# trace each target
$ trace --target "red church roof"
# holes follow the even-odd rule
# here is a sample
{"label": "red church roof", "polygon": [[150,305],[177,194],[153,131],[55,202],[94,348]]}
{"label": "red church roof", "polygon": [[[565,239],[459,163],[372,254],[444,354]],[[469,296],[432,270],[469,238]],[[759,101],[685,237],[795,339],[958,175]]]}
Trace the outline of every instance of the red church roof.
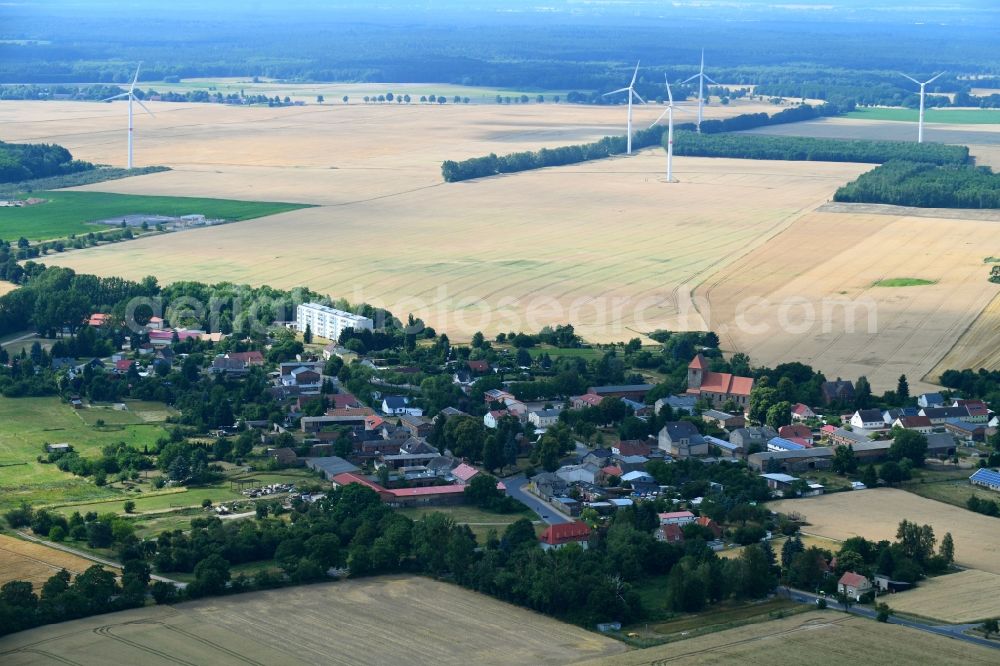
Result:
{"label": "red church roof", "polygon": [[690,363],[688,367],[691,369],[699,369],[704,370],[706,366],[705,359],[703,355],[699,353],[694,358]]}

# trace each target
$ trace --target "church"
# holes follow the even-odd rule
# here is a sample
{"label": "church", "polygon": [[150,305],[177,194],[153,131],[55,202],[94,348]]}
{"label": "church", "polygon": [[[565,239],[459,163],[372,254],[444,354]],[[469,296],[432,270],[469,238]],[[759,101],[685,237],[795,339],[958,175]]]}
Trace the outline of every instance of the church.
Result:
{"label": "church", "polygon": [[750,393],[754,384],[753,378],[737,376],[727,373],[719,373],[706,370],[707,363],[703,355],[699,352],[688,366],[688,385],[687,394],[706,399],[714,405],[720,405],[729,400],[745,410],[748,405]]}

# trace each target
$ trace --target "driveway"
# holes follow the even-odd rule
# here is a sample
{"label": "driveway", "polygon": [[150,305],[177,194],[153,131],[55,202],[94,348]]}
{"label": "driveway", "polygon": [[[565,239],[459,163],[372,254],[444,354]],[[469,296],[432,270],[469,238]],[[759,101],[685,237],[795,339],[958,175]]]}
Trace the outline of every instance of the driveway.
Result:
{"label": "driveway", "polygon": [[542,521],[548,524],[560,524],[573,522],[573,520],[559,512],[549,505],[530,493],[525,488],[527,480],[522,473],[502,480],[509,495],[526,505],[539,516]]}

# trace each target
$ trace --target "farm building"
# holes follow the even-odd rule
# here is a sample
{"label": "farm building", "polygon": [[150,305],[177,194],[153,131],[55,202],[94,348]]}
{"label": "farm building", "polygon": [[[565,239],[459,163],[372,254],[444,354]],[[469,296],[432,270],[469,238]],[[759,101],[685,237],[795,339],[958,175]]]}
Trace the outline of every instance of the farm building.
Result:
{"label": "farm building", "polygon": [[696,518],[692,512],[688,511],[679,511],[677,512],[668,512],[658,514],[661,525],[684,525],[695,522]]}
{"label": "farm building", "polygon": [[1000,492],[1000,472],[984,468],[978,470],[968,478],[971,484],[976,485],[995,491]]}
{"label": "farm building", "polygon": [[360,471],[358,467],[338,456],[328,456],[324,457],[315,457],[307,458],[305,463],[308,468],[321,472],[326,479],[330,480],[340,474]]}
{"label": "farm building", "polygon": [[574,521],[574,522],[550,525],[539,537],[541,547],[545,550],[560,548],[570,543],[578,543],[583,549],[588,549],[591,530],[584,522]]}
{"label": "farm building", "polygon": [[611,397],[626,398],[640,402],[644,400],[647,393],[655,387],[650,384],[636,384],[634,385],[620,385],[598,386],[592,386],[588,388],[588,394],[598,395],[601,399]]}

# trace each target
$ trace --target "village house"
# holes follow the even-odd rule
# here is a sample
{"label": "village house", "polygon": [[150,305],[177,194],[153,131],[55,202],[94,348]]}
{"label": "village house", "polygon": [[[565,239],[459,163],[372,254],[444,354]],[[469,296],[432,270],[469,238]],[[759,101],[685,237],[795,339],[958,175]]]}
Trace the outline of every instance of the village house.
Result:
{"label": "village house", "polygon": [[853,428],[872,431],[885,429],[886,425],[882,411],[878,409],[863,409],[855,411],[850,420],[850,423]]}
{"label": "village house", "polygon": [[657,443],[651,439],[643,440],[623,440],[611,446],[612,453],[617,456],[630,456],[635,455],[648,456],[653,449],[657,448]]}
{"label": "village house", "polygon": [[939,393],[936,392],[932,393],[925,393],[918,395],[917,402],[918,407],[923,408],[944,406],[945,402],[944,397]]}
{"label": "village house", "polygon": [[659,433],[659,448],[675,458],[685,458],[695,456],[708,456],[708,444],[692,423],[685,421],[667,422]]}
{"label": "village house", "polygon": [[989,416],[989,410],[985,403],[980,400],[955,400],[952,407],[963,407],[968,411],[968,415],[963,419],[971,423],[987,423]]}
{"label": "village house", "polygon": [[112,321],[110,314],[100,313],[92,313],[87,322],[88,326],[97,328],[110,325]]}
{"label": "village house", "polygon": [[962,419],[953,418],[945,420],[944,427],[945,431],[967,442],[981,442],[985,440],[987,427],[985,423],[973,423]]}
{"label": "village house", "polygon": [[967,420],[969,415],[968,409],[963,406],[955,407],[950,406],[948,407],[927,407],[921,409],[919,415],[928,417],[933,425],[944,425],[948,420],[952,419]]}
{"label": "village house", "polygon": [[704,440],[708,443],[711,455],[713,445],[717,448],[719,456],[729,458],[742,458],[744,452],[741,447],[725,440],[710,436],[704,436]]}
{"label": "village house", "polygon": [[812,431],[809,427],[802,424],[792,424],[783,426],[778,429],[778,436],[789,440],[795,442],[808,446],[812,446]]}
{"label": "village house", "polygon": [[496,429],[502,419],[511,415],[508,410],[491,410],[483,418],[484,424],[487,428]]}
{"label": "village house", "polygon": [[855,398],[855,387],[851,381],[838,379],[834,381],[828,381],[821,384],[820,389],[824,404],[829,405],[834,402],[849,403],[853,402]]}
{"label": "village house", "polygon": [[384,415],[400,415],[407,414],[415,416],[422,416],[422,409],[410,406],[410,398],[403,396],[385,396],[382,401],[381,410]]}
{"label": "village house", "polygon": [[755,426],[751,427],[739,428],[729,433],[729,442],[746,452],[755,447],[762,451],[765,447],[767,442],[778,435],[777,431],[769,426]]}
{"label": "village house", "polygon": [[683,394],[685,395],[673,395],[658,399],[654,403],[654,410],[657,415],[665,405],[669,405],[674,412],[684,412],[690,414],[695,413],[695,408],[698,398],[694,395]]}
{"label": "village house", "polygon": [[841,428],[835,428],[831,431],[825,431],[826,436],[832,446],[841,445],[851,445],[870,442],[872,440],[864,434]]}
{"label": "village house", "polygon": [[892,423],[892,428],[901,428],[907,430],[912,430],[924,434],[930,434],[933,430],[933,426],[929,418],[925,416],[918,416],[901,416],[895,419]]}
{"label": "village house", "polygon": [[897,419],[903,417],[910,417],[919,415],[919,409],[915,407],[891,408],[883,411],[883,420],[886,425],[889,426]]}
{"label": "village house", "polygon": [[796,403],[791,410],[791,416],[794,421],[802,421],[814,418],[816,418],[815,412],[808,406],[802,403]]}
{"label": "village house", "polygon": [[51,453],[70,453],[73,449],[72,445],[68,443],[62,443],[50,444],[46,443],[45,448],[46,452]]}
{"label": "village house", "polygon": [[702,412],[702,417],[703,421],[713,424],[723,429],[728,431],[745,426],[745,417],[742,415],[735,415],[712,409]]}
{"label": "village house", "polygon": [[674,544],[684,542],[684,535],[681,526],[677,524],[667,524],[665,525],[661,525],[655,532],[655,538],[660,541]]}
{"label": "village house", "polygon": [[225,355],[226,358],[239,360],[244,362],[249,367],[261,367],[265,364],[265,359],[263,355],[260,351],[249,351],[245,352],[230,352]]}
{"label": "village house", "polygon": [[601,467],[592,463],[583,463],[583,464],[563,466],[556,470],[555,474],[567,483],[573,483],[582,482],[592,484],[596,484]]}
{"label": "village house", "polygon": [[583,409],[589,407],[599,407],[604,398],[596,394],[588,393],[578,396],[572,396],[570,399],[571,409]]}
{"label": "village house", "polygon": [[422,416],[417,416],[410,414],[401,414],[398,418],[402,428],[406,429],[412,437],[425,438],[429,436],[433,430],[433,422]]}
{"label": "village house", "polygon": [[673,512],[659,513],[658,515],[661,525],[677,525],[681,526],[695,522],[696,516],[690,511],[679,511]]}
{"label": "village house", "polygon": [[800,450],[808,448],[802,444],[780,437],[775,437],[768,441],[766,450],[772,452],[787,451]]}
{"label": "village house", "polygon": [[498,389],[490,389],[484,392],[484,401],[486,406],[490,406],[491,403],[497,403],[504,404],[506,400],[516,400],[514,395],[506,391]]}
{"label": "village house", "polygon": [[781,471],[787,473],[813,470],[830,469],[835,451],[829,447],[814,447],[814,448],[786,451],[764,451],[751,454],[747,457],[748,464],[751,469],[758,472]]}
{"label": "village house", "polygon": [[872,585],[868,578],[853,572],[845,572],[838,581],[838,593],[842,594],[859,602],[863,596],[872,591]]}
{"label": "village house", "polygon": [[578,521],[549,525],[539,537],[541,547],[545,550],[561,548],[571,543],[576,543],[584,549],[588,549],[591,532],[588,524]]}
{"label": "village house", "polygon": [[745,410],[748,404],[750,393],[754,385],[754,379],[747,377],[742,377],[726,373],[709,372],[706,358],[699,352],[688,366],[688,386],[687,393],[707,400],[711,403],[720,405],[730,400]]}
{"label": "village house", "polygon": [[542,410],[530,411],[527,418],[529,422],[539,429],[544,429],[556,425],[559,419],[560,410],[554,409],[544,409]]}

